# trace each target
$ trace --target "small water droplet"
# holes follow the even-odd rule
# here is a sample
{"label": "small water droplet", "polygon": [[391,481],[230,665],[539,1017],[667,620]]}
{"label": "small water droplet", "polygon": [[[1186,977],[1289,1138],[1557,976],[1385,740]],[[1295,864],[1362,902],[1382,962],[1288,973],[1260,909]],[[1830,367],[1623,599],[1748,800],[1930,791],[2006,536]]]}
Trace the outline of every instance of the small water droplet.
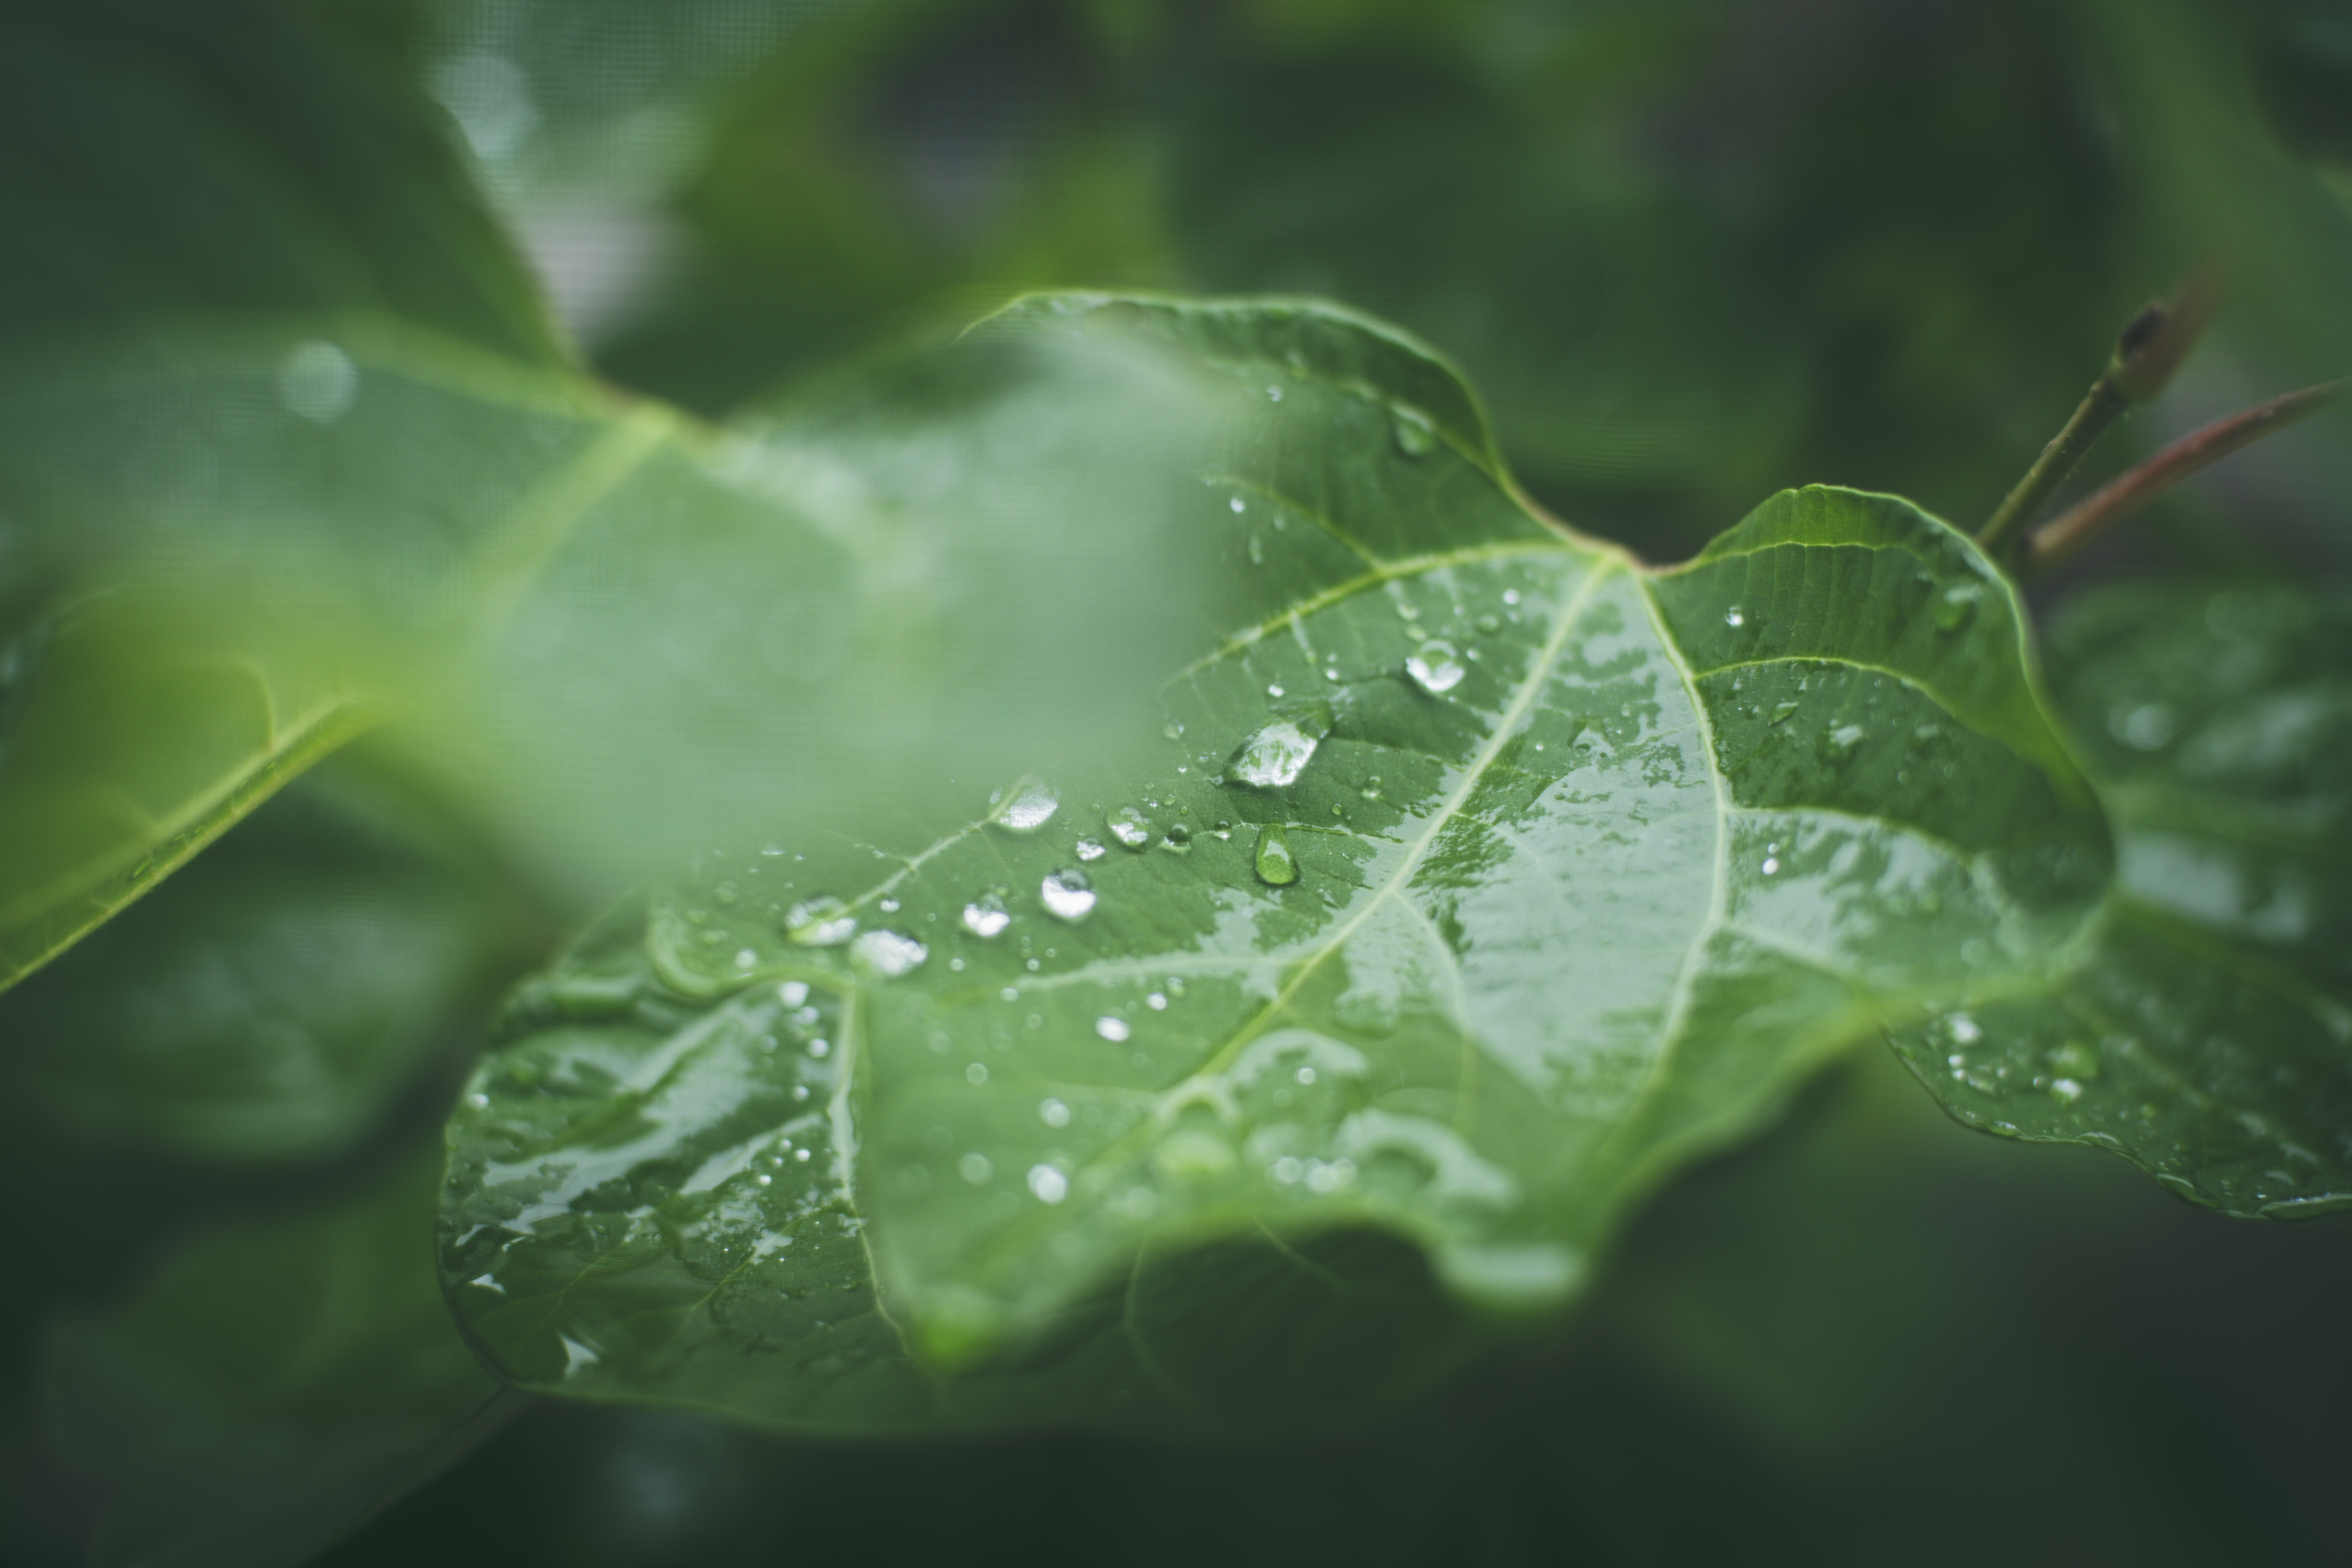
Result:
{"label": "small water droplet", "polygon": [[1229,499],[1229,510],[1235,514],[1243,514],[1245,510],[1245,502],[1242,497],[1236,495]]}
{"label": "small water droplet", "polygon": [[1104,846],[1098,841],[1089,837],[1078,840],[1075,847],[1075,851],[1081,861],[1091,862],[1099,858],[1107,852]]}
{"label": "small water droplet", "polygon": [[1930,617],[1939,629],[1948,633],[1963,627],[1974,615],[1983,594],[1982,584],[1971,582],[1956,584],[1947,588],[1930,602]]}
{"label": "small water droplet", "polygon": [[1056,1129],[1066,1127],[1072,1120],[1071,1109],[1064,1102],[1055,1098],[1047,1098],[1039,1103],[1039,1116],[1045,1125]]}
{"label": "small water droplet", "polygon": [[1181,822],[1171,826],[1162,838],[1161,845],[1163,848],[1178,853],[1188,853],[1192,847],[1192,833],[1190,828]]}
{"label": "small water droplet", "polygon": [[2171,708],[2159,702],[2133,706],[2118,704],[2109,714],[2108,729],[2115,738],[2136,750],[2151,752],[2160,750],[2174,739],[2179,726]]}
{"label": "small water droplet", "polygon": [[1257,876],[1267,884],[1279,887],[1295,883],[1299,878],[1299,868],[1282,826],[1268,823],[1262,828],[1255,854],[1254,864]]}
{"label": "small water droplet", "polygon": [[725,880],[716,885],[712,891],[713,900],[723,906],[730,906],[737,902],[740,895],[738,884],[730,880]]}
{"label": "small water droplet", "polygon": [[1116,1016],[1103,1016],[1097,1019],[1095,1026],[1096,1032],[1101,1038],[1115,1043],[1124,1042],[1130,1037],[1131,1029],[1128,1024]]}
{"label": "small water droplet", "polygon": [[1168,1005],[1167,995],[1159,992],[1155,992],[1146,995],[1146,1005],[1155,1011],[1164,1011]]}
{"label": "small water droplet", "polygon": [[959,1173],[966,1182],[975,1185],[986,1184],[992,1173],[992,1163],[985,1155],[977,1152],[971,1152],[962,1155],[958,1163]]}
{"label": "small water droplet", "polygon": [[279,367],[279,389],[282,403],[289,411],[311,423],[325,425],[340,420],[354,404],[360,384],[359,373],[350,357],[335,344],[320,341],[300,342],[289,352]]}
{"label": "small water droplet", "polygon": [[1780,863],[1777,857],[1768,856],[1762,862],[1760,867],[1761,874],[1769,877],[1776,875],[1780,868]]}
{"label": "small water droplet", "polygon": [[1074,868],[1064,868],[1046,876],[1040,884],[1041,898],[1049,912],[1063,920],[1075,922],[1086,917],[1096,905],[1097,896],[1084,873]]}
{"label": "small water droplet", "polygon": [[1801,704],[1792,699],[1777,703],[1769,714],[1769,722],[1778,725],[1795,714],[1800,709]]}
{"label": "small water droplet", "polygon": [[1044,783],[1031,783],[1020,790],[1000,811],[995,820],[998,826],[1014,833],[1030,833],[1044,826],[1056,812],[1060,803],[1057,794]]}
{"label": "small water droplet", "polygon": [[1032,1167],[1027,1175],[1027,1184],[1034,1195],[1047,1205],[1060,1204],[1067,1194],[1068,1182],[1066,1176],[1051,1165],[1041,1163]]}
{"label": "small water droplet", "polygon": [[1278,684],[1269,684],[1266,689],[1269,697],[1277,699],[1286,695],[1286,689]]}
{"label": "small water droplet", "polygon": [[487,1110],[490,1102],[489,1098],[486,1093],[475,1092],[467,1096],[467,1102],[470,1107],[477,1110]]}
{"label": "small water droplet", "polygon": [[1008,927],[1012,917],[1000,899],[992,893],[967,904],[962,910],[961,918],[964,927],[974,935],[985,940],[996,938]]}
{"label": "small water droplet", "polygon": [[1391,405],[1391,434],[1398,450],[1408,458],[1420,458],[1433,450],[1437,438],[1433,421],[1427,414],[1409,405],[1399,403]]}
{"label": "small water droplet", "polygon": [[786,934],[793,943],[807,946],[834,946],[849,941],[857,930],[857,922],[839,898],[820,896],[794,904],[782,918]]}
{"label": "small water droplet", "polygon": [[974,1062],[968,1065],[964,1074],[967,1082],[976,1087],[985,1085],[990,1078],[989,1069],[983,1063]]}
{"label": "small water droplet", "polygon": [[1255,534],[1252,534],[1247,542],[1247,553],[1252,565],[1263,564],[1265,560],[1265,549],[1261,538]]}
{"label": "small water droplet", "polygon": [[1736,628],[1742,626],[1745,623],[1744,612],[1739,606],[1734,605],[1726,610],[1725,620],[1727,626]]}
{"label": "small water droplet", "polygon": [[1106,827],[1115,840],[1127,849],[1139,851],[1147,847],[1152,838],[1152,824],[1135,805],[1126,805],[1114,810],[1106,817]]}
{"label": "small water droplet", "polygon": [[1466,667],[1462,663],[1454,647],[1444,640],[1431,639],[1422,644],[1406,661],[1406,670],[1415,682],[1433,695],[1444,694],[1456,687],[1466,675]]}

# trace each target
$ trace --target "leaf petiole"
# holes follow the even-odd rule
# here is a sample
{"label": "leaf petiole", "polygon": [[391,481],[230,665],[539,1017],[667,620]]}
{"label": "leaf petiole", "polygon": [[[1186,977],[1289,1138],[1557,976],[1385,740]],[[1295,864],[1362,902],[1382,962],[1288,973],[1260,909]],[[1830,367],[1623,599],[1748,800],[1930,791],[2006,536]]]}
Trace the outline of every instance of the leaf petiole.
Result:
{"label": "leaf petiole", "polygon": [[2123,327],[2108,364],[2061,430],[1977,534],[1978,542],[1997,561],[2008,554],[2037,514],[2090,447],[2124,412],[2159,395],[2199,338],[2210,313],[2216,290],[2210,276],[2192,281],[2171,303],[2150,301]]}
{"label": "leaf petiole", "polygon": [[2352,381],[2338,380],[2284,395],[2217,420],[2174,441],[2026,538],[2021,550],[2020,574],[2032,577],[2063,564],[2116,522],[2195,473],[2243,447],[2340,403]]}

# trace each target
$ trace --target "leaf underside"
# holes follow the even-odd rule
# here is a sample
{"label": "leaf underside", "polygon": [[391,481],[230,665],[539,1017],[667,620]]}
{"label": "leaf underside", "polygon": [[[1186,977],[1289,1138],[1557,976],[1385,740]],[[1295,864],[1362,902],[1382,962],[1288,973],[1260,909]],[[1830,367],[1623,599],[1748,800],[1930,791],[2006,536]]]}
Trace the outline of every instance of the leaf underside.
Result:
{"label": "leaf underside", "polygon": [[[1459,379],[1414,344],[1329,310],[1058,298],[1023,307],[1032,318],[1164,342],[1228,383],[1228,412],[1192,504],[1187,537],[1223,571],[1213,631],[1160,694],[1169,739],[1157,766],[1072,761],[1004,790],[971,817],[863,842],[792,841],[707,863],[528,992],[453,1124],[442,1261],[461,1322],[507,1376],[586,1397],[674,1399],[804,1429],[886,1431],[1046,1420],[1158,1426],[1318,1416],[1410,1384],[1484,1323],[1550,1308],[1573,1294],[1629,1200],[1682,1161],[1748,1130],[1827,1055],[1968,982],[2022,972],[2083,929],[2110,871],[2105,821],[2032,691],[2015,596],[1963,537],[1897,500],[1822,489],[1775,497],[1685,568],[1654,573],[1537,517],[1513,492]],[[1283,1382],[1283,1358],[1309,1344],[1349,1371],[1312,1388]]]}

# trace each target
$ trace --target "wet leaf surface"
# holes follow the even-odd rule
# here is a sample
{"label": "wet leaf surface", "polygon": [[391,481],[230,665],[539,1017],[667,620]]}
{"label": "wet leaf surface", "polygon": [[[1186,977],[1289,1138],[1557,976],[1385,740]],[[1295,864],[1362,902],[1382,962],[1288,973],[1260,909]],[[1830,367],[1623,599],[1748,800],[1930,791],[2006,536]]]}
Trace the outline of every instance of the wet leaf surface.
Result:
{"label": "wet leaf surface", "polygon": [[1963,1121],[2011,1136],[2088,1143],[2124,1154],[2184,1198],[2232,1214],[2288,1219],[2352,1208],[2352,906],[2344,879],[2352,864],[2352,614],[2339,598],[2273,587],[2109,588],[2070,605],[2051,634],[2054,698],[2101,784],[2117,832],[2117,882],[2096,919],[2043,969],[1956,995],[1942,1015],[1895,1037],[1905,1060]]}
{"label": "wet leaf surface", "polygon": [[[1570,1299],[1631,1199],[1684,1160],[1752,1129],[1819,1061],[1972,974],[2015,973],[2080,931],[2108,875],[2105,822],[2028,686],[2017,602],[1965,539],[1900,500],[1822,489],[1775,497],[1686,567],[1658,574],[1532,515],[1501,474],[1470,395],[1442,363],[1379,328],[1316,309],[1060,300],[1025,308],[1173,341],[1229,381],[1229,412],[1192,510],[1193,538],[1227,573],[1215,632],[1160,693],[1167,741],[1156,767],[1074,760],[1003,788],[966,823],[865,844],[786,837],[749,856],[718,856],[526,994],[454,1123],[442,1262],[468,1331],[509,1376],[593,1397],[684,1398],[793,1426],[884,1429],[1063,1419],[1147,1426],[1218,1413],[1205,1387],[1280,1364],[1280,1348],[1329,1338],[1288,1307],[1242,1331],[1230,1245],[1282,1258],[1300,1287],[1346,1279],[1314,1254],[1355,1236],[1407,1241],[1465,1321],[1507,1321]],[[1371,1334],[1347,1351],[1354,1398],[1414,1367]],[[1329,1391],[1299,1386],[1272,1404],[1292,1420],[1322,1414]],[[1152,1280],[1174,1279],[1186,1310],[1154,1319]],[[1163,1347],[1202,1342],[1220,1352],[1175,1372]],[[1067,1375],[1107,1343],[1121,1375]]]}

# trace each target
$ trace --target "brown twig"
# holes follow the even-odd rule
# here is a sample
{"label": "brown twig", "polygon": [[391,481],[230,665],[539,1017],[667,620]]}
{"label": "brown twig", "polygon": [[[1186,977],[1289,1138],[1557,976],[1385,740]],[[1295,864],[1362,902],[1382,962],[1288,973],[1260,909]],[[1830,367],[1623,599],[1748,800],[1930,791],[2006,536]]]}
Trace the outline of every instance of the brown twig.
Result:
{"label": "brown twig", "polygon": [[2198,471],[2252,442],[2339,403],[2352,382],[2340,380],[2285,395],[2218,420],[2174,441],[2029,536],[2022,546],[2021,572],[2028,575],[2045,572],[2067,561],[2114,524]]}

